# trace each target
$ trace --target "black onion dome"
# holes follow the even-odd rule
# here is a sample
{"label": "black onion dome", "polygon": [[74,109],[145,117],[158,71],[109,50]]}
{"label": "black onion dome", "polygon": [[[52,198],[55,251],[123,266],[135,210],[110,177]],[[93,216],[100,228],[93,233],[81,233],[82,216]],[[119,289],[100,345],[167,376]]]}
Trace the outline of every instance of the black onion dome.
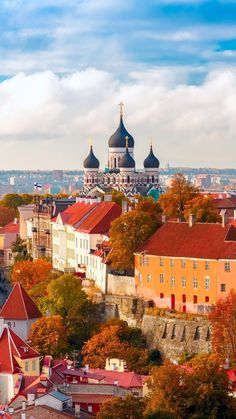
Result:
{"label": "black onion dome", "polygon": [[126,147],[126,151],[125,153],[120,160],[119,164],[119,168],[135,168],[135,162],[133,158],[130,154],[128,150],[128,147]]}
{"label": "black onion dome", "polygon": [[133,138],[126,129],[123,123],[123,119],[121,116],[119,126],[113,135],[110,137],[109,142],[109,147],[112,148],[125,148],[126,144],[125,143],[125,137],[129,136],[128,141],[128,146],[129,148],[133,148],[134,146],[134,140]]}
{"label": "black onion dome", "polygon": [[143,164],[144,166],[144,168],[155,168],[155,169],[159,168],[159,164],[160,165],[159,161],[156,157],[153,152],[152,146],[150,146],[150,152],[146,159],[145,159]]}
{"label": "black onion dome", "polygon": [[95,156],[93,152],[93,148],[91,145],[90,150],[90,152],[86,159],[84,161],[83,165],[85,169],[98,169],[99,167],[99,161]]}

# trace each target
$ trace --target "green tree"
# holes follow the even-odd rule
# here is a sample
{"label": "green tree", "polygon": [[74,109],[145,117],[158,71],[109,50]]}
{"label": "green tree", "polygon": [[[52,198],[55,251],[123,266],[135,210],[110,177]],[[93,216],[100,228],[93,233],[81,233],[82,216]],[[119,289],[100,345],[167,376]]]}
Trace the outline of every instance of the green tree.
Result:
{"label": "green tree", "polygon": [[3,198],[1,202],[2,205],[6,207],[11,208],[17,209],[17,207],[22,206],[24,202],[22,198],[19,194],[12,193],[10,194],[6,194]]}
{"label": "green tree", "polygon": [[189,181],[187,181],[184,175],[180,173],[173,176],[172,182],[169,188],[165,193],[161,195],[158,202],[164,214],[168,217],[176,217],[182,220],[184,219],[184,212],[186,203],[196,197],[196,194],[199,192],[197,188],[192,185]]}
{"label": "green tree", "polygon": [[12,244],[11,248],[13,253],[14,253],[14,258],[15,262],[18,261],[23,260],[27,260],[31,259],[32,260],[31,256],[28,254],[27,250],[27,246],[26,241],[21,239],[20,236],[17,236],[16,240]]}
{"label": "green tree", "polygon": [[137,397],[133,395],[129,394],[124,397],[116,397],[103,403],[101,407],[100,411],[97,416],[98,419],[138,419],[143,419],[143,415],[145,404],[144,399]]}
{"label": "green tree", "polygon": [[123,214],[112,222],[110,230],[110,240],[112,244],[112,251],[110,257],[113,268],[119,270],[129,270],[134,268],[134,253],[139,247],[143,243],[152,235],[161,224],[160,215],[160,207],[151,199],[147,199],[140,202],[136,209]]}

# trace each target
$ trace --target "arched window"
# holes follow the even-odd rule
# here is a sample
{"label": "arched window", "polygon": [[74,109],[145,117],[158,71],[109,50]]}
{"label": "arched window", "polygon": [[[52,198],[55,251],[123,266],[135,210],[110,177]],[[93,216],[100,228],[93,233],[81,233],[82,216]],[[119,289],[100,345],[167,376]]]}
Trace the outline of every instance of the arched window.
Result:
{"label": "arched window", "polygon": [[130,183],[130,176],[127,176],[127,183]]}

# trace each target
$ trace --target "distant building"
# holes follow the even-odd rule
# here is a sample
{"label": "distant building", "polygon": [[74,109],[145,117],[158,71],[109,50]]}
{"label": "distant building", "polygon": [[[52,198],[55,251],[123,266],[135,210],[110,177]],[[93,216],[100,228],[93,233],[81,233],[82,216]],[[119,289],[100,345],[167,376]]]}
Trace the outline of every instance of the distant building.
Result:
{"label": "distant building", "polygon": [[235,289],[236,283],[236,227],[232,224],[227,224],[224,216],[222,224],[196,223],[193,215],[188,222],[168,222],[162,225],[141,247],[135,256],[135,275],[137,295],[153,303],[159,307],[167,307],[185,312],[206,313],[211,310],[211,306],[220,298],[226,296],[231,289]]}
{"label": "distant building", "polygon": [[23,287],[20,283],[16,283],[13,288],[8,298],[2,308],[0,312],[0,325],[7,324],[16,333],[23,339],[26,340],[28,339],[32,324],[43,315],[41,313],[33,301],[29,296]]}
{"label": "distant building", "polygon": [[114,134],[109,138],[108,159],[108,167],[103,171],[99,171],[99,161],[94,154],[93,148],[91,145],[89,154],[84,161],[84,182],[83,191],[88,196],[93,196],[102,195],[114,189],[122,192],[128,196],[132,196],[136,194],[145,195],[152,195],[156,198],[159,194],[159,161],[154,154],[152,144],[148,155],[143,162],[144,168],[143,172],[135,170],[136,164],[134,158],[134,140],[131,134],[126,129],[123,122],[123,113],[122,108],[123,104],[120,104],[121,109],[120,114],[120,122],[118,127]]}
{"label": "distant building", "polygon": [[52,173],[52,179],[53,181],[62,182],[63,180],[63,170],[53,170]]}

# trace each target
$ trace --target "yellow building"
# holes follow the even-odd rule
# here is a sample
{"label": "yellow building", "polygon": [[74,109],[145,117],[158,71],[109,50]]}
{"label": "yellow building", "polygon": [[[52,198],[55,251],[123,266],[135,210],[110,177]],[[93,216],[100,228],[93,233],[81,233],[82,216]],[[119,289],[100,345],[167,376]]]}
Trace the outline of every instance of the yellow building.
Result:
{"label": "yellow building", "polygon": [[227,295],[230,289],[236,288],[236,229],[234,225],[199,223],[195,223],[192,216],[189,223],[175,222],[168,222],[164,224],[154,234],[139,250],[135,255],[135,276],[137,295],[159,307],[166,307],[184,312],[207,313],[218,299]]}

